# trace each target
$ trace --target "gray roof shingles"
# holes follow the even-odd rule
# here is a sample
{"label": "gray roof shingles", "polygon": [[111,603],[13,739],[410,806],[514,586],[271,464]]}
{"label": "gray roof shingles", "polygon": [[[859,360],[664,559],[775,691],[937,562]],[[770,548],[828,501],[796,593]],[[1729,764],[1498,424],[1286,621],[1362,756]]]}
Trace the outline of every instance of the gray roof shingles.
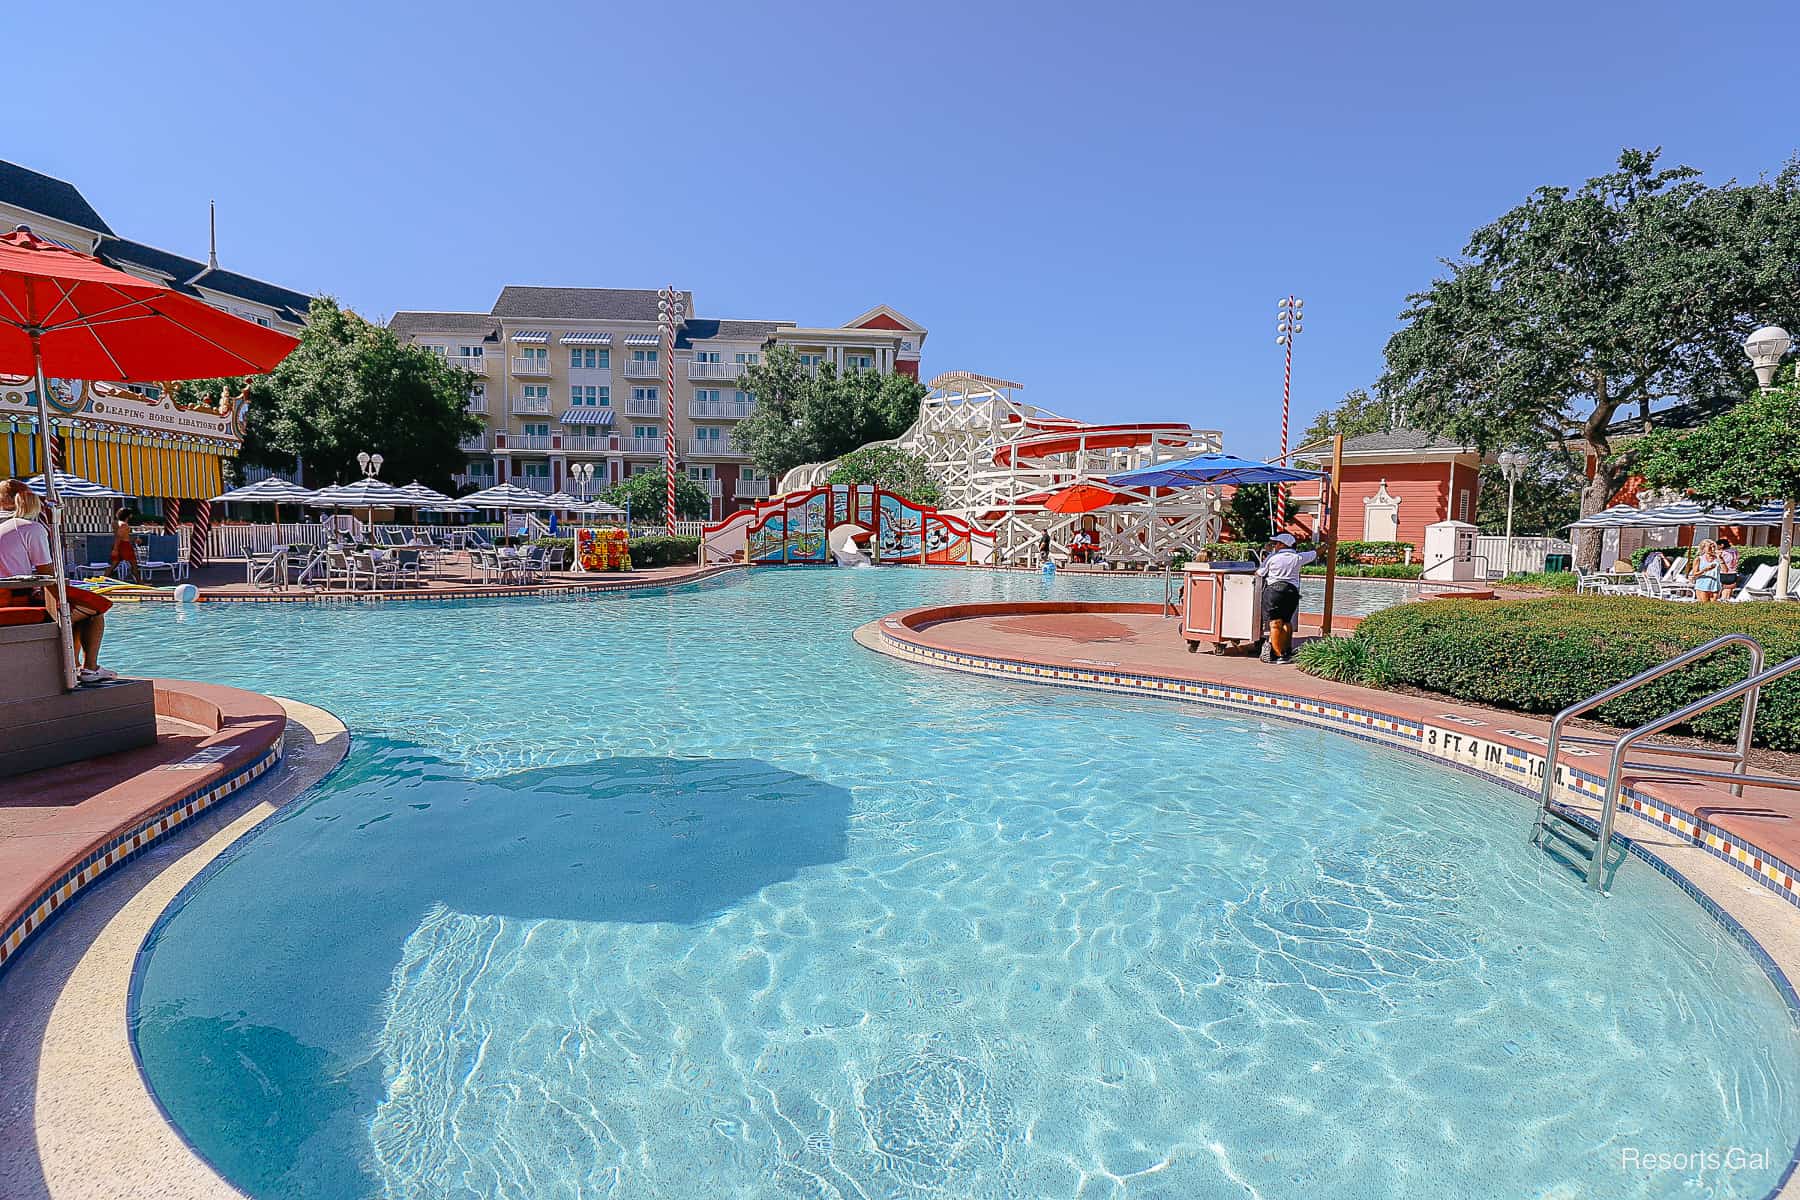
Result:
{"label": "gray roof shingles", "polygon": [[66,182],[0,159],[0,200],[63,222],[110,236],[113,232],[78,189]]}
{"label": "gray roof shingles", "polygon": [[423,334],[440,334],[481,337],[485,341],[498,341],[501,323],[488,314],[417,311],[401,311],[394,313],[388,324],[390,329],[400,336],[407,337]]}
{"label": "gray roof shingles", "polygon": [[779,328],[791,326],[792,322],[689,318],[684,324],[676,342],[677,348],[690,348],[694,342],[716,339],[763,342]]}
{"label": "gray roof shingles", "polygon": [[139,243],[114,237],[108,237],[102,241],[98,252],[100,257],[113,265],[128,268],[134,266],[162,274],[173,280],[176,285],[182,285],[207,271],[205,263]]}
{"label": "gray roof shingles", "polygon": [[[523,286],[504,286],[491,311],[493,316],[512,319],[540,318],[545,319],[640,321],[657,321],[658,292],[654,290]],[[691,315],[693,307],[692,294],[683,292],[687,310]]]}
{"label": "gray roof shingles", "polygon": [[1346,452],[1360,451],[1373,452],[1417,450],[1461,450],[1466,448],[1462,443],[1451,439],[1441,438],[1422,430],[1402,427],[1390,431],[1360,435],[1345,440],[1344,447]]}

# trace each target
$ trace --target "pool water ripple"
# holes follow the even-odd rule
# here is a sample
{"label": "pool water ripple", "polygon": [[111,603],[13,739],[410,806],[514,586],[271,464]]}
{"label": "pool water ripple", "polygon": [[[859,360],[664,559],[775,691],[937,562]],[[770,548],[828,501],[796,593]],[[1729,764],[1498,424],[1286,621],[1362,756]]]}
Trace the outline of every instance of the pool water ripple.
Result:
{"label": "pool water ripple", "polygon": [[[877,659],[849,643],[848,630],[887,611],[940,599],[1118,594],[1118,581],[886,570],[780,572],[671,594],[528,603],[125,612],[115,626],[119,657],[164,672],[299,695],[337,711],[358,735],[346,767],[223,860],[158,930],[142,966],[135,1035],[149,1080],[177,1123],[228,1176],[256,1197],[1171,1197],[1747,1196],[1768,1192],[1800,1132],[1800,1036],[1770,982],[1747,953],[1671,883],[1636,862],[1605,900],[1525,842],[1526,803],[1488,784],[1344,737],[1156,701],[1007,685]],[[1622,1150],[1766,1150],[1767,1168],[1688,1173],[1624,1170]]]}

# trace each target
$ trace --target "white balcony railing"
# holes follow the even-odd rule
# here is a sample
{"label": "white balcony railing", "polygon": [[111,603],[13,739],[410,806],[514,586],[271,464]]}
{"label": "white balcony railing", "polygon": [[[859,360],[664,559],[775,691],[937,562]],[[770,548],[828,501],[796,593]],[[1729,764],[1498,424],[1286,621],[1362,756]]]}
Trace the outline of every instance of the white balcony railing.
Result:
{"label": "white balcony railing", "polygon": [[469,399],[467,406],[467,411],[478,414],[486,414],[489,410],[488,397],[484,394],[479,396],[474,396]]}
{"label": "white balcony railing", "polygon": [[710,439],[706,438],[694,438],[689,440],[687,450],[690,455],[696,457],[721,458],[730,458],[747,457],[747,452],[736,447],[734,441],[729,438]]}
{"label": "white balcony railing", "polygon": [[664,438],[632,438],[619,438],[620,449],[625,454],[641,456],[661,456],[665,453],[666,443]]}
{"label": "white balcony railing", "polygon": [[772,482],[767,479],[748,480],[740,477],[734,485],[734,493],[736,497],[743,499],[766,499],[772,494]]}
{"label": "white balcony railing", "polygon": [[548,415],[551,410],[551,399],[546,396],[525,396],[521,395],[512,397],[510,405],[512,413],[522,415]]}
{"label": "white balcony railing", "polygon": [[611,386],[613,372],[610,368],[572,368],[568,369],[568,380],[573,385],[588,385]]}
{"label": "white balcony railing", "polygon": [[755,402],[692,400],[689,405],[689,415],[694,418],[711,419],[739,419],[749,416],[755,407]]}
{"label": "white balcony railing", "polygon": [[688,365],[688,379],[692,381],[735,381],[744,370],[744,364],[734,363],[691,361]]}
{"label": "white balcony railing", "polygon": [[509,434],[507,441],[508,449],[523,450],[548,450],[552,448],[552,435],[524,434]]}
{"label": "white balcony railing", "polygon": [[563,448],[571,452],[592,453],[608,453],[615,449],[613,435],[579,434],[563,434]]}
{"label": "white balcony railing", "polygon": [[459,443],[460,450],[478,452],[488,449],[488,436],[484,433],[461,439]]}
{"label": "white balcony railing", "polygon": [[475,374],[485,376],[488,369],[486,355],[472,355],[448,354],[444,356],[446,363],[464,368]]}
{"label": "white balcony railing", "polygon": [[548,376],[550,372],[550,365],[547,358],[526,357],[514,357],[512,361],[512,371],[514,375],[529,376]]}
{"label": "white balcony railing", "polygon": [[627,360],[624,366],[624,372],[627,378],[636,379],[660,379],[662,375],[661,365],[659,361],[638,360]]}
{"label": "white balcony railing", "polygon": [[698,478],[693,481],[702,485],[710,497],[717,499],[722,497],[722,482],[715,478]]}
{"label": "white balcony railing", "polygon": [[626,412],[628,416],[637,417],[663,417],[666,413],[665,404],[660,400],[645,400],[632,398],[626,401]]}

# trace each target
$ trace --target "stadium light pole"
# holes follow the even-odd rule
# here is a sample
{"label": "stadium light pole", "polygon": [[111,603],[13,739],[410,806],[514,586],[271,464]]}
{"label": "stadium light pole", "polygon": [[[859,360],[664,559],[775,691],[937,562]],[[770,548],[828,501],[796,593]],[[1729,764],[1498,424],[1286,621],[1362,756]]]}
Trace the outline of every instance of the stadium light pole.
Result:
{"label": "stadium light pole", "polygon": [[[1744,347],[1763,391],[1773,391],[1776,371],[1792,344],[1792,339],[1785,329],[1778,326],[1766,326],[1753,331],[1746,340]],[[1790,599],[1790,557],[1792,548],[1795,502],[1791,495],[1783,498],[1783,518],[1781,528],[1776,588],[1776,599],[1785,601]]]}
{"label": "stadium light pole", "polygon": [[1518,481],[1526,472],[1529,466],[1529,456],[1523,450],[1509,450],[1498,454],[1498,465],[1508,484],[1508,494],[1505,530],[1505,560],[1502,576],[1513,572],[1513,536],[1515,488]]}

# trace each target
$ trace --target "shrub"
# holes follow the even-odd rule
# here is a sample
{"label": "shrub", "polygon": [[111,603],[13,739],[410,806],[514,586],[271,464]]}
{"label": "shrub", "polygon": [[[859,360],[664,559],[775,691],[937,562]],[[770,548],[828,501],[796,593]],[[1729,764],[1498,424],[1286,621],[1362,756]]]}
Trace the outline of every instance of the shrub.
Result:
{"label": "shrub", "polygon": [[[1514,601],[1441,600],[1397,606],[1365,617],[1351,639],[1362,645],[1364,683],[1374,683],[1371,668],[1387,679],[1451,696],[1531,713],[1552,713],[1723,633],[1744,631],[1761,640],[1770,664],[1800,654],[1800,604],[1681,604],[1635,597],[1548,597]],[[1623,728],[1642,724],[1741,679],[1747,666],[1743,652],[1727,651],[1650,683],[1594,712],[1595,718]],[[1763,690],[1755,734],[1758,743],[1784,750],[1800,749],[1800,681],[1787,680]],[[1690,731],[1726,741],[1734,737],[1740,708],[1734,702],[1704,713]]]}
{"label": "shrub", "polygon": [[1306,673],[1333,681],[1355,683],[1366,682],[1367,649],[1365,645],[1351,637],[1314,638],[1301,644],[1295,652],[1296,664]]}
{"label": "shrub", "polygon": [[[1412,544],[1398,541],[1340,541],[1337,545],[1337,561],[1340,566],[1365,565],[1402,565],[1408,551],[1413,549]],[[1262,550],[1261,544],[1238,542],[1208,543],[1205,548],[1213,559],[1246,560]],[[1315,543],[1308,541],[1298,541],[1297,549],[1316,549]]]}
{"label": "shrub", "polygon": [[562,548],[566,555],[572,556],[574,548],[574,539],[570,537],[561,537],[541,536],[533,540],[532,545],[549,550]]}
{"label": "shrub", "polygon": [[1561,592],[1574,592],[1579,584],[1578,576],[1572,572],[1539,572],[1516,572],[1506,576],[1498,581],[1499,585]]}
{"label": "shrub", "polygon": [[633,566],[639,568],[691,564],[697,562],[700,538],[691,536],[650,535],[631,539],[628,546]]}
{"label": "shrub", "polygon": [[[1422,577],[1423,563],[1404,564],[1400,563],[1372,564],[1344,564],[1340,562],[1336,573],[1338,578],[1367,578],[1418,579]],[[1327,569],[1321,565],[1311,565],[1301,568],[1304,575],[1324,577]]]}

